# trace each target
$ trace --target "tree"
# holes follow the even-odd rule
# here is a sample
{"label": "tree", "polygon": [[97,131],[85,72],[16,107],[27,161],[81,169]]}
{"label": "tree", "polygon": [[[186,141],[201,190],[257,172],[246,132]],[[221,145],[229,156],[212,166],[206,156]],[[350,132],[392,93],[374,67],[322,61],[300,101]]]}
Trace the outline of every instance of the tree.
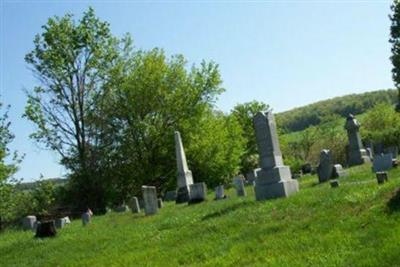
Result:
{"label": "tree", "polygon": [[390,33],[390,37],[389,41],[392,45],[391,51],[392,55],[390,58],[393,66],[392,71],[392,78],[396,87],[398,91],[398,102],[396,106],[396,111],[400,113],[400,1],[395,0],[391,6],[392,13],[389,17],[391,21]]}
{"label": "tree", "polygon": [[256,114],[261,111],[265,111],[269,109],[268,105],[261,102],[253,101],[248,103],[240,104],[236,105],[233,109],[231,115],[235,117],[242,129],[242,135],[246,143],[244,152],[241,157],[241,173],[245,174],[253,169],[257,167],[258,162],[258,158],[257,147],[254,128],[253,119]]}
{"label": "tree", "polygon": [[27,92],[28,100],[24,115],[37,126],[37,131],[30,136],[48,148],[58,152],[61,157],[61,161],[72,173],[71,179],[77,190],[77,194],[83,206],[89,205],[93,208],[104,205],[101,201],[104,189],[102,187],[103,183],[99,180],[97,160],[99,148],[99,139],[104,125],[98,122],[101,117],[103,101],[118,81],[122,81],[120,74],[124,71],[123,52],[129,53],[131,42],[130,37],[119,40],[111,35],[108,23],[102,21],[96,17],[93,9],[89,8],[83,15],[82,19],[78,23],[74,20],[72,15],[68,14],[63,17],[50,18],[43,28],[43,32],[34,38],[34,49],[26,55],[25,59],[40,82],[40,86],[36,87],[31,92]]}

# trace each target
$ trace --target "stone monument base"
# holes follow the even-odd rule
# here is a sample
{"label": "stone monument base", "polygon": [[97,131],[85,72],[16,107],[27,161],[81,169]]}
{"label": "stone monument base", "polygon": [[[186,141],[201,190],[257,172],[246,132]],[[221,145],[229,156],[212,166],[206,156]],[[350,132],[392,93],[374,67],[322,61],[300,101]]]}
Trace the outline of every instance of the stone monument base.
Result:
{"label": "stone monument base", "polygon": [[275,198],[286,197],[299,191],[298,181],[292,179],[291,177],[290,168],[286,166],[282,166],[267,170],[260,170],[257,174],[255,189],[256,201],[271,199]]}
{"label": "stone monument base", "polygon": [[176,195],[176,204],[185,203],[186,203],[190,200],[190,196],[188,187],[180,187],[182,188],[178,188]]}

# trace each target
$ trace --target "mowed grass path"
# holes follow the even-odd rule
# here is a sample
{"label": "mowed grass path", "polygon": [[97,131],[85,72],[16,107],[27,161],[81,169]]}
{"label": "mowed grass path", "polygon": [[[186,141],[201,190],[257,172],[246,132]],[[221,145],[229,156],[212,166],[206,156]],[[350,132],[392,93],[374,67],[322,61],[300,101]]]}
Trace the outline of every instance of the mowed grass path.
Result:
{"label": "mowed grass path", "polygon": [[112,213],[94,218],[91,225],[83,228],[79,219],[60,231],[56,238],[44,239],[35,239],[32,232],[10,231],[0,234],[0,266],[218,266],[400,266],[400,194],[394,193],[400,186],[400,169],[390,170],[388,183],[378,186],[369,165],[349,169],[350,176],[341,179],[340,188],[331,189],[328,183],[319,185],[316,176],[305,176],[299,179],[301,189],[299,193],[286,199],[279,199],[262,202],[255,201],[252,187],[247,187],[248,197],[237,198],[232,190],[228,190],[229,199],[214,201],[211,192],[207,202],[191,206],[166,203],[158,215],[146,217],[142,214],[135,215],[131,213]]}

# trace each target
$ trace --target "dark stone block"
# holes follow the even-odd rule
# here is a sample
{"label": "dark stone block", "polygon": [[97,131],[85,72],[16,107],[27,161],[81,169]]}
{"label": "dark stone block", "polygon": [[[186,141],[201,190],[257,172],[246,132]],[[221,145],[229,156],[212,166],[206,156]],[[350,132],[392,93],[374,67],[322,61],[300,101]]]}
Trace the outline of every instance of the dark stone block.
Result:
{"label": "dark stone block", "polygon": [[52,221],[46,221],[40,222],[37,226],[36,234],[35,237],[40,238],[51,237],[55,237],[57,233],[54,220],[50,220]]}

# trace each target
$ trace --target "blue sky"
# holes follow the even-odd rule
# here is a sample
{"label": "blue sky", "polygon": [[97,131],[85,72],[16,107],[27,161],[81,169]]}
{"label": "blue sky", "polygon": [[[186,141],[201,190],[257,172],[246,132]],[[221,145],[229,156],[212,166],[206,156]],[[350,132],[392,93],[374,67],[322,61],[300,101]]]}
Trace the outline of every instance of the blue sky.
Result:
{"label": "blue sky", "polygon": [[29,181],[38,178],[42,174],[46,177],[59,177],[65,172],[58,163],[58,156],[52,152],[42,150],[27,137],[35,129],[31,123],[21,118],[26,100],[22,88],[31,89],[37,83],[24,62],[23,57],[32,47],[34,35],[39,33],[49,17],[70,12],[79,17],[89,5],[94,7],[98,16],[109,22],[113,33],[118,36],[128,32],[134,37],[136,47],[146,49],[161,47],[170,55],[178,53],[183,54],[191,64],[199,63],[202,59],[215,61],[219,64],[226,91],[220,98],[217,104],[220,109],[228,112],[235,104],[255,100],[266,102],[277,111],[282,111],[331,97],[393,87],[391,76],[389,33],[390,1],[267,1],[239,2],[227,1],[215,3],[210,1],[179,2],[175,1],[161,2],[107,1],[3,1],[1,5],[1,19],[0,90],[2,103],[11,105],[10,116],[12,123],[12,130],[16,136],[11,148],[27,154],[16,177]]}

